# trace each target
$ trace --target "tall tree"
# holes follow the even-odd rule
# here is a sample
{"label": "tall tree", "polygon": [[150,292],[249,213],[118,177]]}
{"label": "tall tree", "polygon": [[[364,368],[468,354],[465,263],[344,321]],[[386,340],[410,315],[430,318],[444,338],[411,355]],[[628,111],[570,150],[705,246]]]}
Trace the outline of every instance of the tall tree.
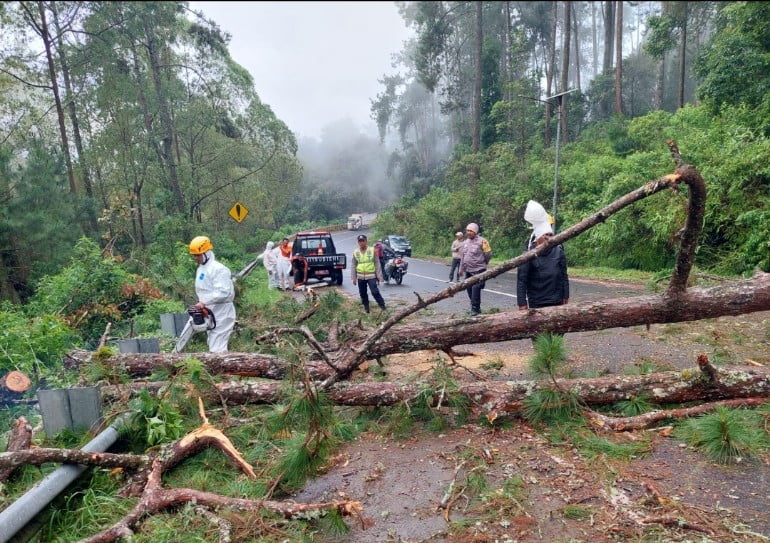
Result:
{"label": "tall tree", "polygon": [[[46,55],[49,78],[51,83],[51,88],[54,98],[59,128],[62,151],[65,158],[70,191],[74,195],[77,191],[65,122],[64,112],[59,89],[57,72],[53,54],[53,47],[51,34],[47,21],[45,4],[41,1],[37,1],[34,6],[27,2],[19,2],[25,14],[26,19],[35,31],[42,39]],[[37,17],[33,14],[37,10]]]}
{"label": "tall tree", "polygon": [[481,130],[481,103],[482,81],[482,69],[483,27],[482,14],[483,2],[475,2],[475,36],[474,59],[473,113],[472,128],[472,151],[477,154],[480,150]]}
{"label": "tall tree", "polygon": [[[556,51],[558,20],[558,2],[554,0],[549,4],[552,6],[552,23],[549,41],[548,56],[546,60],[546,95],[551,96],[553,92],[553,85],[556,69]],[[545,142],[546,146],[550,145],[551,140],[550,131],[550,123],[552,115],[552,104],[548,101],[545,106]]]}
{"label": "tall tree", "polygon": [[614,87],[615,91],[615,115],[623,115],[622,98],[622,57],[623,49],[622,45],[623,41],[623,0],[618,0],[616,11],[616,28],[615,32],[616,42],[615,83]]}
{"label": "tall tree", "polygon": [[581,89],[581,71],[580,52],[581,50],[579,36],[579,28],[578,11],[577,6],[580,4],[576,3],[575,7],[572,11],[572,30],[574,46],[574,74],[575,88]]}
{"label": "tall tree", "polygon": [[688,9],[689,1],[682,1],[678,3],[678,18],[680,29],[679,54],[679,81],[678,104],[678,108],[682,108],[684,105],[686,70],[687,34]]}
{"label": "tall tree", "polygon": [[592,52],[593,58],[592,69],[592,73],[594,77],[598,75],[598,68],[599,64],[598,57],[597,29],[596,6],[596,2],[590,2],[591,9],[592,25]]}
{"label": "tall tree", "polygon": [[[563,37],[562,54],[562,65],[559,92],[567,92],[569,83],[569,74],[570,54],[571,36],[570,32],[571,24],[571,2],[565,0],[564,5]],[[567,127],[567,114],[568,108],[566,95],[559,96],[559,121],[561,124],[562,141],[566,143],[569,139]]]}
{"label": "tall tree", "polygon": [[[70,68],[64,41],[65,29],[60,21],[60,8],[65,2],[51,2],[50,6],[56,31],[56,45],[66,96],[67,109],[73,133],[73,137],[77,154],[78,163],[87,199],[86,204],[86,210],[92,234],[98,231],[98,227],[93,202],[94,194],[88,165],[85,154],[75,96],[71,80]],[[71,19],[75,17],[80,4],[74,4],[74,13],[70,14]]]}
{"label": "tall tree", "polygon": [[613,51],[615,43],[615,8],[616,4],[615,0],[605,0],[603,3],[604,43],[602,73],[606,75],[612,70]]}

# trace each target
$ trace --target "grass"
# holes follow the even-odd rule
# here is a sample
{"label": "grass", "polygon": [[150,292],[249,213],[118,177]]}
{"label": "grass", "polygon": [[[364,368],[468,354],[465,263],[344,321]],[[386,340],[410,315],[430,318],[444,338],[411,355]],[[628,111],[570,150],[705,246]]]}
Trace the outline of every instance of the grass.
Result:
{"label": "grass", "polygon": [[694,446],[714,461],[725,464],[738,461],[743,457],[756,455],[759,451],[762,444],[767,444],[767,435],[764,431],[764,423],[765,419],[760,411],[752,411],[719,407],[714,412],[686,420],[677,428],[677,434],[687,442]]}
{"label": "grass", "polygon": [[498,517],[502,515],[521,514],[524,510],[524,503],[528,496],[525,482],[519,474],[505,479],[500,487],[495,489],[490,489],[481,495],[481,500],[484,504],[484,509],[490,514]]}
{"label": "grass", "polygon": [[[627,461],[646,455],[651,449],[651,443],[649,439],[641,439],[637,441],[623,443],[607,438],[601,437],[594,433],[582,422],[568,422],[549,426],[545,431],[545,437],[554,445],[571,445],[580,455],[589,460],[608,459]],[[612,435],[615,440],[621,437]]]}
{"label": "grass", "polygon": [[567,519],[582,521],[589,520],[594,512],[592,508],[588,507],[581,506],[575,505],[566,505],[562,510],[562,516]]}
{"label": "grass", "polygon": [[574,267],[570,266],[568,272],[571,278],[593,279],[626,282],[634,282],[647,284],[653,279],[654,273],[630,269],[622,270],[605,267]]}
{"label": "grass", "polygon": [[623,416],[634,416],[649,412],[655,409],[655,407],[646,397],[633,395],[628,399],[617,402],[614,406],[616,411],[620,413]]}

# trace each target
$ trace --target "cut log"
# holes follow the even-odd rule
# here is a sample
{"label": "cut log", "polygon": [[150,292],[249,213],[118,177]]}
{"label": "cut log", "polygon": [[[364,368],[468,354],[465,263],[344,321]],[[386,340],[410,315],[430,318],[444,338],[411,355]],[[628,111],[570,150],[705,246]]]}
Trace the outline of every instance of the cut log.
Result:
{"label": "cut log", "polygon": [[[291,365],[285,359],[272,355],[242,352],[212,353],[118,353],[106,359],[101,363],[122,367],[133,377],[141,377],[149,375],[157,369],[165,369],[172,372],[177,364],[192,358],[200,360],[210,373],[274,379],[283,379],[290,373]],[[333,371],[326,363],[319,360],[306,361],[306,370],[314,379],[321,380],[331,375]],[[68,367],[76,367],[91,361],[94,353],[77,349],[69,352],[67,356]]]}
{"label": "cut log", "polygon": [[4,389],[13,393],[20,394],[28,390],[31,384],[31,382],[28,376],[22,372],[14,370],[10,372],[1,378],[0,379],[0,389]]}
{"label": "cut log", "polygon": [[[0,453],[0,458],[5,454],[13,454],[18,451],[23,451],[31,446],[32,437],[32,428],[25,417],[21,416],[14,423],[9,436],[6,453]],[[7,466],[0,463],[0,482],[7,480],[18,466],[8,465]]]}
{"label": "cut log", "polygon": [[[659,404],[755,397],[770,398],[770,368],[733,367],[729,368],[716,368],[718,379],[716,384],[698,368],[636,376],[617,376],[594,378],[560,380],[561,388],[572,391],[586,404],[592,406],[608,405],[619,401],[641,396]],[[467,399],[491,420],[506,414],[515,414],[520,411],[523,400],[535,391],[552,388],[553,384],[550,380],[540,381],[500,381],[478,382],[459,385],[457,394]],[[339,382],[326,391],[329,400],[337,405],[358,406],[389,406],[413,399],[425,391],[421,384],[403,384],[386,382],[364,383]],[[276,403],[283,399],[281,392],[282,383],[262,382],[228,382],[217,384],[218,393],[230,404],[261,403]],[[433,397],[434,405],[438,402],[441,392],[437,390]]]}
{"label": "cut log", "polygon": [[[456,345],[498,342],[528,338],[543,332],[564,333],[607,329],[657,323],[684,322],[770,310],[770,273],[758,273],[751,279],[729,282],[709,288],[691,288],[675,296],[664,294],[605,300],[586,304],[572,304],[527,311],[504,312],[472,318],[447,321],[424,321],[394,327],[369,349],[367,358],[379,358],[392,354],[424,350],[446,350]],[[276,356],[254,353],[196,353],[194,357],[200,359],[211,373],[278,379],[284,378],[292,367],[289,362]],[[192,355],[165,353],[121,353],[109,358],[105,363],[122,365],[133,376],[149,375],[156,368],[171,368]],[[333,374],[333,370],[322,360],[311,360],[306,363],[306,371],[314,380],[323,380]],[[351,372],[356,360],[343,356],[351,351],[350,346],[328,356],[344,372]],[[72,351],[69,355],[70,360],[82,363],[91,359],[89,351]]]}

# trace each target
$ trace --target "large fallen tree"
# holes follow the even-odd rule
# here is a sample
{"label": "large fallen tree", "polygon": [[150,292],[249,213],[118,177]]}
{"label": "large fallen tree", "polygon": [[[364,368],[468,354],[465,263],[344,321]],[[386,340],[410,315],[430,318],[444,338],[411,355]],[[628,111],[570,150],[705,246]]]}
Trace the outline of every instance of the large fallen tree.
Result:
{"label": "large fallen tree", "polygon": [[[526,312],[512,311],[470,318],[438,322],[425,321],[393,327],[368,349],[366,355],[367,360],[394,354],[425,350],[450,351],[454,346],[515,340],[531,337],[544,332],[560,333],[577,332],[660,323],[684,322],[770,310],[770,274],[759,272],[751,279],[727,282],[713,287],[688,289],[677,296],[666,294],[641,296],[543,308]],[[291,363],[278,356],[255,353],[231,352],[227,353],[195,353],[195,357],[204,362],[211,373],[275,379],[284,379],[292,367]],[[134,377],[146,376],[156,369],[170,369],[192,355],[179,353],[125,353],[103,359],[104,363],[121,367]],[[307,360],[305,370],[316,380],[328,379],[336,373],[330,364],[320,360]],[[92,360],[93,353],[76,349],[69,354],[72,363],[80,364]]]}
{"label": "large fallen tree", "polygon": [[[467,279],[425,299],[416,293],[418,302],[393,314],[370,334],[353,331],[323,346],[306,327],[275,329],[274,334],[298,334],[305,337],[308,348],[299,365],[276,356],[253,353],[196,354],[212,373],[269,378],[273,381],[216,383],[210,400],[228,403],[278,403],[286,397],[287,384],[277,381],[291,374],[299,377],[295,387],[308,393],[321,390],[331,402],[341,405],[387,406],[421,397],[434,406],[447,405],[450,393],[462,397],[493,420],[501,415],[518,413],[527,397],[535,391],[555,386],[555,381],[490,382],[482,381],[458,385],[453,391],[431,389],[429,385],[409,383],[354,383],[345,380],[366,361],[388,355],[435,348],[452,356],[453,346],[527,338],[543,332],[565,333],[657,323],[688,321],[770,310],[770,274],[758,273],[751,279],[725,283],[717,287],[690,289],[686,287],[703,221],[706,194],[704,181],[694,168],[684,164],[674,143],[668,142],[678,167],[675,173],[646,184],[557,235],[540,246],[479,275]],[[671,281],[663,294],[500,314],[436,323],[399,324],[407,317],[431,305],[463,291],[470,286],[513,269],[602,222],[625,207],[665,189],[676,191],[683,185],[689,186],[688,212]],[[577,397],[595,426],[613,429],[641,428],[669,417],[707,411],[717,405],[757,405],[770,396],[770,369],[716,368],[699,360],[699,369],[639,376],[619,376],[559,381],[558,388]],[[271,509],[282,514],[285,506],[289,512],[293,504],[255,500],[239,500],[188,489],[163,489],[159,482],[162,473],[212,440],[248,474],[249,467],[239,460],[222,433],[207,424],[201,408],[204,425],[166,451],[166,456],[131,458],[140,467],[127,493],[142,496],[135,509],[117,524],[88,541],[110,541],[132,534],[132,528],[144,517],[163,508],[193,501],[212,507],[230,507],[243,510]],[[678,410],[678,414],[659,412],[632,419],[616,419],[592,412],[591,407],[642,396],[658,403],[723,402]],[[161,366],[171,368],[191,355],[147,354],[121,354],[99,362],[122,365],[133,376],[144,376]],[[358,513],[357,502],[312,503],[311,508],[334,508],[345,514]],[[128,397],[136,385],[103,388],[105,397]],[[26,451],[0,456],[0,467],[18,465]],[[70,354],[71,365],[88,361],[91,355],[80,350]],[[97,457],[71,456],[72,461],[97,461]],[[101,456],[99,462],[122,460]],[[150,386],[162,390],[162,382]]]}
{"label": "large fallen tree", "polygon": [[[448,352],[457,345],[503,341],[530,337],[543,332],[566,333],[656,323],[687,321],[770,310],[770,275],[758,272],[752,279],[725,283],[716,287],[687,289],[686,287],[703,221],[706,196],[705,183],[696,169],[684,163],[675,144],[668,142],[677,166],[675,173],[651,182],[624,196],[575,225],[554,236],[544,244],[481,274],[467,279],[424,299],[416,293],[418,302],[394,314],[368,335],[352,335],[332,352],[326,352],[306,328],[296,328],[283,331],[300,333],[306,337],[316,359],[306,364],[305,370],[324,389],[347,377],[365,361],[390,354],[432,349]],[[668,287],[663,294],[545,308],[522,313],[517,311],[459,320],[396,325],[407,317],[435,303],[459,293],[477,282],[489,279],[519,266],[546,251],[606,220],[609,216],[642,199],[667,189],[676,190],[683,184],[689,188],[688,213],[681,235],[675,268]],[[260,354],[228,353],[219,355],[199,355],[212,372],[282,379],[293,365],[278,357]],[[156,366],[171,366],[180,361],[184,355],[131,355],[115,355],[111,362],[125,367],[134,376],[146,375]],[[87,358],[83,353],[72,353],[72,360]]]}

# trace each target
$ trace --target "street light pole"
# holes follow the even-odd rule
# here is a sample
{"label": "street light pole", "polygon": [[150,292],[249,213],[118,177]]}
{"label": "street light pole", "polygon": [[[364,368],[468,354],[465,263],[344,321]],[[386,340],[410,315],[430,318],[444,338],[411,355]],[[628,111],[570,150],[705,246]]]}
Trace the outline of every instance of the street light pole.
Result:
{"label": "street light pole", "polygon": [[560,141],[561,113],[561,96],[557,100],[557,128],[556,132],[555,155],[554,181],[553,188],[552,217],[555,225],[557,211],[558,193],[558,173],[559,163]]}
{"label": "street light pole", "polygon": [[576,91],[578,89],[571,89],[546,98],[546,99],[550,104],[550,100],[557,99],[557,125],[555,151],[554,185],[553,190],[552,217],[555,223],[557,214],[558,194],[558,174],[559,164],[560,142],[561,112],[562,114],[562,100],[563,96]]}

